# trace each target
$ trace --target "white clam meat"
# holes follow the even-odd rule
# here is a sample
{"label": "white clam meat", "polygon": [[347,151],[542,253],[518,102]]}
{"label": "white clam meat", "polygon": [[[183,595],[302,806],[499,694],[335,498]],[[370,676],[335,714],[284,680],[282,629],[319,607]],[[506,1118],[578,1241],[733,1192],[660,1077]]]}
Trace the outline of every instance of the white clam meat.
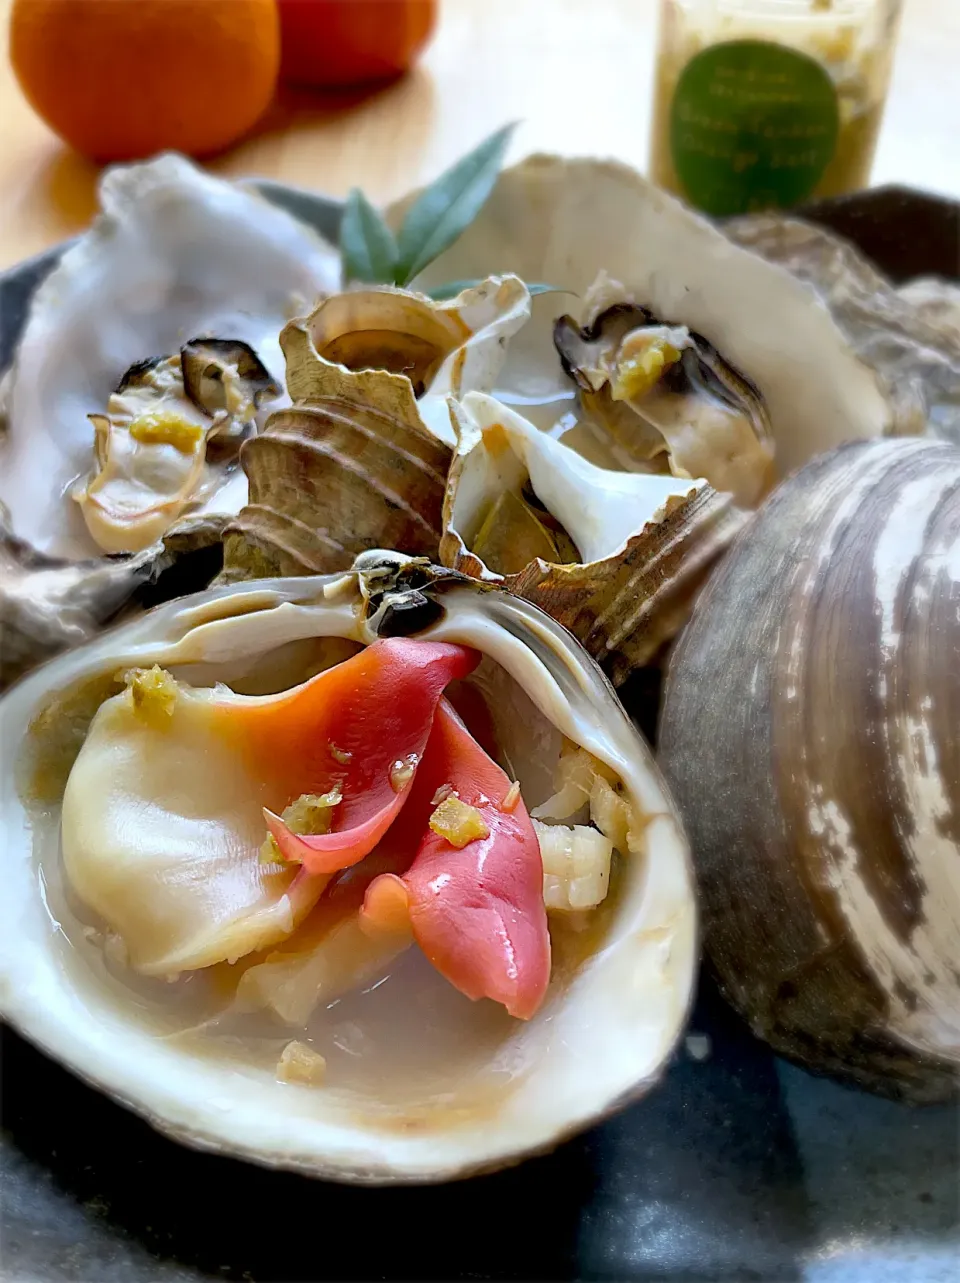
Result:
{"label": "white clam meat", "polygon": [[[695,908],[685,840],[648,751],[594,664],[565,630],[525,601],[419,560],[376,552],[344,576],[260,581],[169,603],[34,672],[0,702],[0,806],[5,894],[0,905],[0,1007],[5,1018],[43,1049],[180,1140],[257,1162],[353,1182],[431,1181],[503,1165],[551,1145],[652,1085],[683,1028],[696,968]],[[450,684],[444,735],[474,735],[510,772],[502,814],[534,808],[545,851],[534,898],[548,918],[552,969],[540,1006],[525,1019],[511,1018],[497,1000],[470,1001],[425,950],[417,919],[393,920],[388,839],[334,881],[263,851],[263,803],[276,815],[283,804],[271,776],[281,758],[303,763],[295,740],[269,748],[269,735],[236,733],[241,720],[274,719],[349,665],[373,665],[386,642],[420,656],[425,646],[469,675]],[[444,787],[432,794],[431,843],[468,851],[480,812]],[[306,828],[290,823],[296,842],[340,841],[340,830],[317,822],[316,811],[344,805],[345,794],[298,800]],[[316,749],[350,775],[350,718]],[[420,763],[396,762],[387,794],[428,771],[429,751]],[[385,886],[384,912],[367,904],[376,886]],[[380,700],[375,716],[391,716],[391,702]]]}

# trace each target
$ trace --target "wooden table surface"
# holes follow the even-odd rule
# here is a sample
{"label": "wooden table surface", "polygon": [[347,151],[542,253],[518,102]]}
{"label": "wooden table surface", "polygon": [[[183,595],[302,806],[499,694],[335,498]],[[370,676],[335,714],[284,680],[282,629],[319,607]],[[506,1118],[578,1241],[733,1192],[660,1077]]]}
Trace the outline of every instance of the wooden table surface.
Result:
{"label": "wooden table surface", "polygon": [[[534,150],[612,155],[644,168],[647,156],[657,0],[444,0],[439,30],[419,69],[405,79],[361,101],[296,99],[276,104],[256,134],[214,162],[212,168],[228,174],[268,176],[342,196],[351,185],[360,185],[374,200],[385,201],[433,176],[495,127],[511,118],[522,121],[512,144],[511,160]],[[960,0],[906,0],[893,82],[873,175],[875,183],[900,182],[960,197]],[[95,210],[96,169],[60,144],[22,99],[6,58],[7,0],[0,1],[0,269],[82,228]]]}

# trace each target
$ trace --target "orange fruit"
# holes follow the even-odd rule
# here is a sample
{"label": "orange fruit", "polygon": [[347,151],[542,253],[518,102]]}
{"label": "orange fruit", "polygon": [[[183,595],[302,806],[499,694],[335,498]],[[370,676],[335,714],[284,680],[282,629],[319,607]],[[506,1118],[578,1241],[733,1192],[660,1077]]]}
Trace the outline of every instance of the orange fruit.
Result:
{"label": "orange fruit", "polygon": [[221,150],[247,132],[270,103],[277,77],[280,51],[276,0],[13,0],[10,21],[10,59],[20,85],[31,106],[60,137],[86,156],[102,162],[142,158],[167,148],[198,156]]}
{"label": "orange fruit", "polygon": [[339,87],[391,78],[407,70],[432,35],[437,15],[437,0],[278,0],[282,38],[281,78],[289,82],[320,87]]}

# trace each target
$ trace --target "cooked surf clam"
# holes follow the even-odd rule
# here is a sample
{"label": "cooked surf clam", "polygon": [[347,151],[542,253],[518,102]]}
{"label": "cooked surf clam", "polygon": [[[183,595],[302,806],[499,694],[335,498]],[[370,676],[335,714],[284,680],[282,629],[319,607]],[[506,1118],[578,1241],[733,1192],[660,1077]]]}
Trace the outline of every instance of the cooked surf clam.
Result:
{"label": "cooked surf clam", "polygon": [[88,531],[100,548],[109,553],[141,551],[158,541],[184,512],[197,505],[222,486],[236,467],[241,441],[256,430],[256,414],[264,402],[278,398],[283,393],[250,346],[239,341],[196,338],[185,344],[176,355],[139,361],[124,374],[102,413],[88,415],[94,428],[95,465],[92,474],[70,492],[81,508]]}
{"label": "cooked surf clam", "polygon": [[469,394],[452,411],[459,439],[447,481],[441,556],[444,563],[489,582],[497,582],[540,606],[570,629],[619,686],[634,669],[653,660],[685,621],[692,600],[713,564],[743,527],[747,515],[703,480],[686,480],[670,475],[610,471],[596,466],[488,395]]}
{"label": "cooked surf clam", "polygon": [[776,490],[707,585],[671,658],[659,732],[659,757],[688,826],[698,871],[707,952],[731,1001],[777,1051],[805,1065],[877,1091],[919,1102],[947,1098],[960,1087],[960,760],[958,753],[960,613],[960,449],[919,439],[849,445],[806,466]]}
{"label": "cooked surf clam", "polygon": [[0,909],[0,1002],[5,1017],[48,1052],[182,1141],[259,1162],[344,1180],[378,1182],[435,1180],[499,1166],[553,1144],[655,1083],[684,1023],[696,968],[695,906],[684,838],[650,755],[595,665],[562,626],[516,596],[417,559],[371,551],[346,575],[233,585],[167,604],[34,672],[0,703],[4,886]]}

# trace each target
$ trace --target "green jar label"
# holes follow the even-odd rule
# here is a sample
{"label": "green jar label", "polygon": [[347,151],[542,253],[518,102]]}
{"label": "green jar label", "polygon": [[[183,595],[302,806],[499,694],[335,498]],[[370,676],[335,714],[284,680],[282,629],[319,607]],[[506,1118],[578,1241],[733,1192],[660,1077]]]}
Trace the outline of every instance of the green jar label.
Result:
{"label": "green jar label", "polygon": [[827,72],[815,59],[790,48],[764,41],[744,40],[713,45],[692,58],[680,75],[671,105],[670,144],[675,169],[690,203],[711,215],[726,216],[769,207],[791,207],[811,195],[835,152],[839,126],[837,92]]}

